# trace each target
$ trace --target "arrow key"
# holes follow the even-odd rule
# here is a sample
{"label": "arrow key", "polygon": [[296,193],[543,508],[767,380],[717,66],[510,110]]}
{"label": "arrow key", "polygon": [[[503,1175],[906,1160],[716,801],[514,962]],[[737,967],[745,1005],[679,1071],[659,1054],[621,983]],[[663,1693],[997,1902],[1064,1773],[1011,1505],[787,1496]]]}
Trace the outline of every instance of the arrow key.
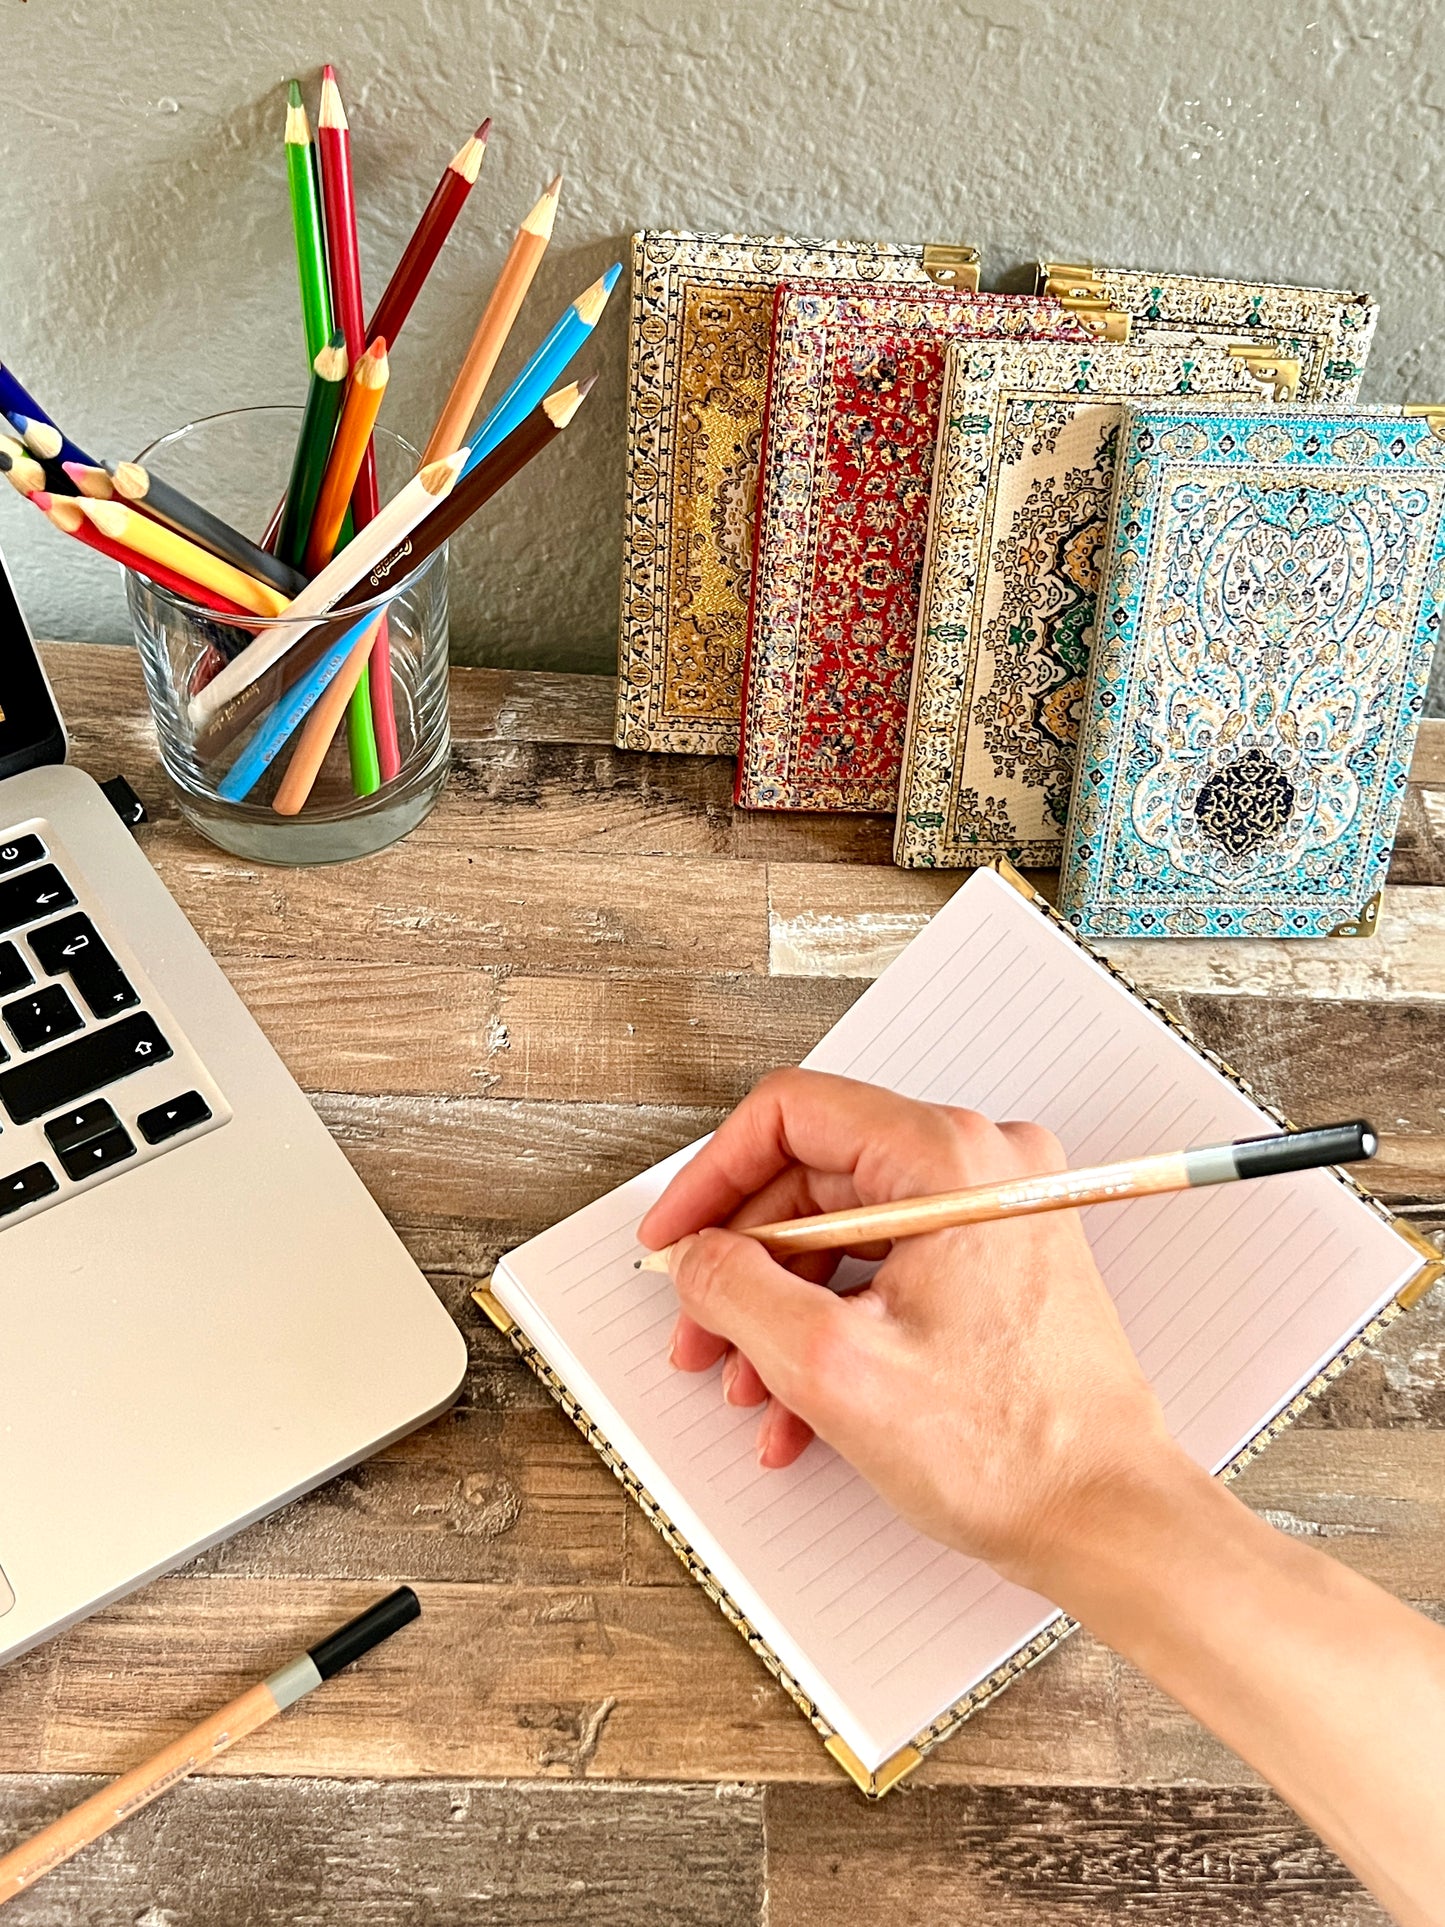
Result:
{"label": "arrow key", "polygon": [[0,877],[0,931],[6,931],[56,913],[74,905],[76,900],[69,886],[54,865],[48,863],[18,875]]}
{"label": "arrow key", "polygon": [[112,1167],[119,1162],[134,1155],[135,1146],[123,1127],[117,1127],[70,1149],[59,1151],[60,1160],[68,1175],[76,1182]]}
{"label": "arrow key", "polygon": [[137,1129],[149,1144],[158,1144],[208,1121],[212,1115],[211,1109],[199,1092],[192,1090],[142,1113],[137,1119]]}

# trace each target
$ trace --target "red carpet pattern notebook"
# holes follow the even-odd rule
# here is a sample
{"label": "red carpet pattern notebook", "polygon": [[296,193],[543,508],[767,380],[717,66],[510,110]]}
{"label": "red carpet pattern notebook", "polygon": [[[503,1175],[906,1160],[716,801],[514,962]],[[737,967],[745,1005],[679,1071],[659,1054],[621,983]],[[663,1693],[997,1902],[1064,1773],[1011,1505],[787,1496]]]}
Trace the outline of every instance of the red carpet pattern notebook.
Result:
{"label": "red carpet pattern notebook", "polygon": [[763,809],[893,812],[897,799],[945,354],[949,341],[967,337],[1092,339],[1052,298],[826,288],[816,284],[783,283],[777,294],[758,504],[758,520],[736,798],[741,806]]}
{"label": "red carpet pattern notebook", "polygon": [[[686,1148],[507,1255],[478,1298],[721,1611],[801,1708],[842,1768],[876,1796],[1072,1629],[1053,1604],[917,1533],[833,1451],[818,1440],[786,1471],[761,1471],[756,1458],[757,1413],[724,1404],[717,1373],[679,1374],[667,1360],[677,1301],[668,1277],[636,1270],[638,1220],[696,1146]],[[807,1064],[922,1098],[1049,1124],[1075,1166],[1259,1134],[1272,1120],[1242,1085],[1082,945],[1021,879],[984,869],[967,883],[809,1055]],[[1438,1254],[1337,1173],[1320,1170],[1089,1209],[1083,1223],[1106,1282],[1174,1433],[1200,1464],[1228,1476],[1298,1416],[1386,1318],[1416,1299],[1443,1268]]]}

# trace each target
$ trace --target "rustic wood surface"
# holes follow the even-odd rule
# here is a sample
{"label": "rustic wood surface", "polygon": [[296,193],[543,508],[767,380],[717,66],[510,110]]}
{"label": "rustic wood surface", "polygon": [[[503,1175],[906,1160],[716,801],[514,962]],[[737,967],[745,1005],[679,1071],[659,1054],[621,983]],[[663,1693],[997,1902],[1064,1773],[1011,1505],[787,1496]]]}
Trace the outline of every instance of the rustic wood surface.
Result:
{"label": "rustic wood surface", "polygon": [[[129,777],[151,810],[143,846],[466,1331],[473,1360],[458,1407],[431,1427],[0,1673],[0,1851],[396,1581],[417,1584],[422,1622],[12,1906],[6,1921],[224,1927],[257,1923],[691,1922],[786,1927],[890,1918],[971,1923],[1252,1922],[1350,1927],[1384,1918],[1335,1860],[1232,1756],[1109,1652],[1079,1635],[931,1757],[913,1782],[871,1809],[840,1779],[809,1730],[468,1301],[498,1253],[709,1127],[764,1069],[803,1054],[956,885],[956,877],[895,872],[879,820],[733,815],[725,762],[618,754],[610,745],[613,687],[605,678],[454,672],[455,779],[433,817],[406,844],[364,863],[308,873],[261,869],[215,852],[179,821],[159,774],[135,658],[125,651],[54,644],[47,657],[83,768]],[[1425,725],[1378,939],[1357,944],[1117,944],[1110,952],[1300,1123],[1364,1110],[1386,1134],[1377,1187],[1428,1235],[1445,1228],[1445,722]],[[1266,1515],[1437,1614],[1445,1613],[1445,1291],[1437,1290],[1250,1471],[1238,1489]]]}

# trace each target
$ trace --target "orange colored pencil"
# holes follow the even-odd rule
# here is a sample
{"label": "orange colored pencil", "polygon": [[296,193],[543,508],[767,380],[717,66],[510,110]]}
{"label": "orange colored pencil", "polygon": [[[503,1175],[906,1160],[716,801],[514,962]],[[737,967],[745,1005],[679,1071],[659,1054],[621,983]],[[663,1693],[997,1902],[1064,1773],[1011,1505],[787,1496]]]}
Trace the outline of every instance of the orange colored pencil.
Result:
{"label": "orange colored pencil", "polygon": [[390,376],[385,338],[378,338],[360,357],[353,370],[328,465],[320,489],[305,550],[304,569],[307,575],[315,575],[331,560]]}
{"label": "orange colored pencil", "polygon": [[557,175],[519,227],[450,392],[430,436],[422,460],[422,465],[462,445],[483,393],[513,327],[550,240],[556,216],[562,177]]}
{"label": "orange colored pencil", "polygon": [[311,710],[272,803],[273,811],[285,815],[298,814],[310,794],[354,692],[365,673],[385,615],[385,610],[378,612],[351,651],[343,665]]}

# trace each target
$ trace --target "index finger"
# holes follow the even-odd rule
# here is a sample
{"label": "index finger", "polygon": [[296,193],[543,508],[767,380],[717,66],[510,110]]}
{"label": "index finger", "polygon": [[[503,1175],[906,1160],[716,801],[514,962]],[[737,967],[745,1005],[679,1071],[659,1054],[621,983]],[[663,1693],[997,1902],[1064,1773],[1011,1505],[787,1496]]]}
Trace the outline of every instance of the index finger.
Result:
{"label": "index finger", "polygon": [[956,1131],[946,1111],[866,1083],[819,1072],[794,1069],[769,1074],[742,1102],[692,1161],[677,1174],[639,1225],[639,1241],[656,1249],[698,1229],[728,1220],[741,1204],[793,1164],[832,1174],[850,1174],[859,1203],[883,1202],[936,1187],[940,1157],[956,1155]]}

